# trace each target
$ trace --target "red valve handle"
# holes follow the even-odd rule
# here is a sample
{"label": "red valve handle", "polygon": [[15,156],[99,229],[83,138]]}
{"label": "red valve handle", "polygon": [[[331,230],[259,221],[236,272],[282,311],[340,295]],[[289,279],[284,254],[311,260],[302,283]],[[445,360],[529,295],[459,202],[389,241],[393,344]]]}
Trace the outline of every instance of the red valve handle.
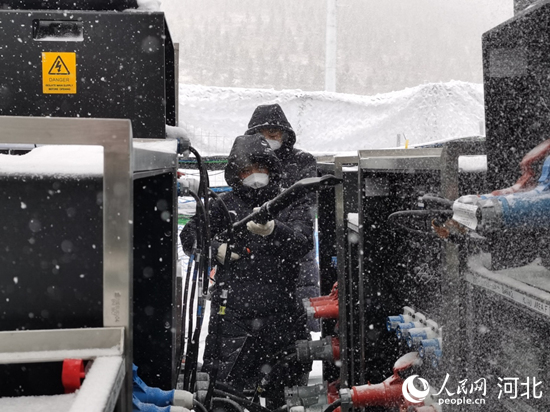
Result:
{"label": "red valve handle", "polygon": [[76,390],[80,389],[81,385],[81,380],[83,380],[85,376],[84,361],[81,359],[66,359],[63,361],[62,376],[62,383],[64,387],[66,394],[75,392]]}

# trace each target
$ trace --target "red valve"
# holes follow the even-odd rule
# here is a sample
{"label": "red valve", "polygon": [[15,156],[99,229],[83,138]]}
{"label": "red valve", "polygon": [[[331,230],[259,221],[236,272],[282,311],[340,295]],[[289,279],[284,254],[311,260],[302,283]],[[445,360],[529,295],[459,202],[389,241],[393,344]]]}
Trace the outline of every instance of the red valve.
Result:
{"label": "red valve", "polygon": [[330,304],[325,304],[318,306],[314,305],[312,307],[314,311],[313,317],[317,319],[321,318],[324,319],[338,319],[339,315],[339,310],[338,303],[337,301]]}
{"label": "red valve", "polygon": [[63,361],[62,376],[62,383],[64,387],[66,394],[75,392],[76,390],[80,389],[81,385],[81,380],[83,380],[85,376],[84,363],[83,359],[66,359]]}

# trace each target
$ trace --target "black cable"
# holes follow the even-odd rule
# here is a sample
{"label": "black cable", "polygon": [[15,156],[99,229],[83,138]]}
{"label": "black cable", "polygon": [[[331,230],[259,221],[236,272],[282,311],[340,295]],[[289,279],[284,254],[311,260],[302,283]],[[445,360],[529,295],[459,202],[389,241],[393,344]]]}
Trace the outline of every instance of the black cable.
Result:
{"label": "black cable", "polygon": [[339,407],[340,407],[342,402],[341,399],[338,399],[327,407],[323,412],[332,412]]}
{"label": "black cable", "polygon": [[420,218],[424,219],[427,217],[433,216],[435,218],[439,216],[453,216],[453,210],[413,210],[411,211],[400,211],[393,213],[388,216],[388,222],[391,222],[407,232],[418,235],[439,238],[432,230],[424,230],[414,229],[410,227],[406,226],[398,221],[400,217],[415,218]]}
{"label": "black cable", "polygon": [[224,403],[232,407],[235,411],[236,412],[243,412],[243,408],[236,402],[230,399],[226,398],[223,398],[216,397],[212,398],[212,410],[214,411],[220,409],[224,410],[226,409],[216,407],[215,404],[218,403]]}
{"label": "black cable", "polygon": [[[194,295],[196,288],[196,281],[192,284],[190,297],[189,294],[189,281],[192,279],[187,279],[183,303],[185,306],[184,315],[182,319],[182,333],[183,333],[186,320],[187,309],[189,308],[189,322],[186,341],[192,343],[187,345],[187,350],[185,358],[184,377],[184,382],[183,386],[185,390],[192,391],[193,383],[191,378],[193,370],[196,366],[197,361],[193,358],[196,352],[198,357],[198,350],[194,349],[193,340],[193,315],[192,311],[194,299]],[[204,239],[206,230],[206,210],[199,196],[190,190],[189,193],[194,199],[196,203],[196,214],[198,218],[196,234],[195,256],[193,272],[193,281],[197,277],[196,273],[200,270],[202,262],[205,260],[203,256]],[[190,266],[188,266],[188,272],[190,277]]]}
{"label": "black cable", "polygon": [[[201,210],[199,221],[197,235],[197,248],[202,251],[202,259],[196,261],[193,279],[194,281],[191,290],[190,302],[194,302],[195,294],[197,288],[197,284],[201,285],[200,290],[204,291],[205,287],[208,283],[211,262],[210,233],[210,223],[208,193],[209,181],[208,172],[200,154],[191,145],[188,150],[196,156],[200,178],[198,194],[189,191],[197,203],[197,215]],[[190,314],[188,331],[191,342],[187,349],[186,359],[184,371],[184,388],[191,392],[195,382],[198,359],[198,351],[200,332],[202,325],[202,319],[204,315],[204,295],[201,295],[198,300],[197,311],[196,317],[197,321],[194,328],[192,318]]]}
{"label": "black cable", "polygon": [[177,358],[179,361],[177,367],[177,375],[181,374],[181,364],[185,353],[186,331],[185,327],[187,316],[187,310],[188,306],[187,304],[189,284],[190,281],[192,268],[194,263],[194,259],[196,252],[196,248],[193,249],[189,258],[185,280],[183,295],[182,306],[182,314],[180,326],[181,328],[181,338],[180,351]]}
{"label": "black cable", "polygon": [[[297,361],[297,353],[293,352],[286,355],[282,356],[288,350],[283,349],[274,355],[270,358],[276,361],[274,363],[270,370],[277,370],[279,365],[294,361]],[[261,388],[259,387],[264,386],[270,383],[269,372],[262,378],[260,378],[260,382],[256,382],[256,388]],[[255,390],[254,396],[258,395],[258,390]],[[262,382],[263,380],[263,384],[262,386]]]}
{"label": "black cable", "polygon": [[[211,253],[210,244],[211,241],[209,208],[210,209],[208,192],[210,188],[208,171],[199,153],[192,147],[189,148],[190,152],[193,153],[197,160],[197,167],[198,165],[200,179],[198,192],[198,196],[203,199],[205,211],[205,236],[203,239],[204,244],[202,245],[202,249],[208,258],[203,261],[203,272],[210,272]],[[207,279],[203,279],[203,292],[206,293],[204,284],[208,285]]]}
{"label": "black cable", "polygon": [[[196,326],[194,327],[193,316],[189,315],[188,331],[190,342],[187,347],[186,359],[184,371],[184,386],[185,390],[192,392],[194,384],[193,373],[196,369],[197,361],[198,363],[197,356],[198,352],[197,348],[198,344],[194,338],[196,328],[200,322],[196,322]],[[193,273],[191,291],[189,299],[190,305],[190,312],[192,311],[194,302],[197,282],[201,268],[201,264],[204,258],[199,252],[196,257]]]}
{"label": "black cable", "polygon": [[205,406],[201,403],[195,399],[193,401],[193,406],[201,412],[208,412]]}
{"label": "black cable", "polygon": [[192,360],[193,372],[190,377],[190,392],[194,386],[196,371],[196,366],[198,359],[198,347],[204,313],[204,297],[208,290],[212,259],[211,246],[210,209],[210,205],[208,193],[209,189],[209,177],[207,168],[200,155],[195,149],[191,147],[189,152],[193,153],[197,160],[200,178],[198,195],[203,201],[205,211],[204,220],[204,235],[201,240],[202,240],[201,246],[204,258],[201,263],[196,281],[201,291],[197,308],[198,312],[196,325],[193,334],[193,354]]}
{"label": "black cable", "polygon": [[209,183],[208,174],[205,175],[203,172],[207,170],[203,161],[202,162],[202,158],[196,149],[191,146],[190,145],[189,150],[196,158],[197,160],[197,166],[199,170],[200,179],[199,190],[199,195],[204,194],[206,193],[206,189],[209,187]]}
{"label": "black cable", "polygon": [[424,195],[419,199],[421,200],[425,203],[431,203],[450,208],[454,205],[454,201],[444,198],[436,196],[430,195]]}
{"label": "black cable", "polygon": [[255,403],[248,399],[241,397],[235,395],[215,388],[214,393],[217,397],[226,397],[238,403],[247,409],[251,412],[270,412],[270,410],[262,406],[258,403]]}
{"label": "black cable", "polygon": [[232,386],[226,383],[227,382],[221,382],[219,381],[215,383],[215,389],[224,392],[234,395],[241,398],[246,398],[246,394],[243,392],[241,392],[236,389]]}
{"label": "black cable", "polygon": [[[217,313],[211,319],[212,321],[211,328],[214,332],[214,354],[215,352],[210,375],[210,382],[204,402],[208,404],[212,397],[214,392],[214,388],[219,368],[219,359],[221,355],[221,321],[220,316],[223,316],[223,313]],[[224,267],[227,271],[231,261],[230,258],[231,251],[229,246],[233,244],[233,238],[232,217],[224,202],[218,195],[211,191],[209,195],[218,200],[223,211],[226,216],[228,229],[227,230],[227,246],[224,258],[223,257]],[[220,295],[219,299],[213,295],[211,308],[216,309],[214,305],[223,303],[223,299]],[[219,279],[226,270],[222,270],[216,274],[218,275],[216,281],[222,283],[223,279]]]}

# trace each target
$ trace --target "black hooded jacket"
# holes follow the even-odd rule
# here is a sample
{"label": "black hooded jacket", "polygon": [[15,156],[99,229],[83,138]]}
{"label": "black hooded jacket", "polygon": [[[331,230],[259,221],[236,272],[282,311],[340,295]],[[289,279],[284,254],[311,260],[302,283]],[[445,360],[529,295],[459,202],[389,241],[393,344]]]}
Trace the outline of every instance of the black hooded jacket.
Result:
{"label": "black hooded jacket", "polygon": [[281,186],[286,189],[299,180],[304,178],[317,176],[316,160],[310,153],[294,148],[296,141],[296,135],[279,104],[259,105],[253,113],[248,125],[248,129],[244,134],[251,135],[258,133],[263,128],[276,127],[282,129],[285,133],[281,147],[275,152],[282,163],[281,176]]}
{"label": "black hooded jacket", "polygon": [[[282,315],[296,312],[295,288],[299,272],[299,260],[311,249],[313,225],[309,208],[305,200],[289,206],[274,219],[275,224],[273,233],[265,237],[253,234],[245,228],[234,236],[234,252],[240,255],[240,259],[230,262],[228,267],[219,264],[216,279],[223,279],[224,285],[229,291],[225,312],[242,319]],[[213,202],[210,209],[210,225],[212,237],[212,252],[215,257],[219,245],[228,241],[221,234],[227,227],[228,223],[223,211],[220,201],[224,202],[235,221],[241,220],[266,201],[276,196],[279,192],[279,178],[280,162],[261,134],[250,136],[241,136],[237,137],[232,148],[225,171],[226,180],[233,190],[222,195],[220,200]],[[270,179],[268,186],[257,189],[243,186],[239,174],[242,169],[253,163],[258,163],[268,167]],[[184,252],[190,255],[196,235],[197,220],[195,216],[185,226],[180,235]],[[213,296],[217,296],[219,284],[216,284]]]}

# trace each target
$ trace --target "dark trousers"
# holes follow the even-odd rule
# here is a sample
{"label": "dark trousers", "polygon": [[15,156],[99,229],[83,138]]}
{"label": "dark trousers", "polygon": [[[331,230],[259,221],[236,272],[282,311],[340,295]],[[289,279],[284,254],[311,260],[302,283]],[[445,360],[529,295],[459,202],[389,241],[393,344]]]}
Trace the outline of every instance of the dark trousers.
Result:
{"label": "dark trousers", "polygon": [[260,385],[265,391],[265,395],[275,407],[281,406],[285,403],[284,394],[284,388],[303,384],[311,368],[311,363],[299,363],[292,354],[295,354],[295,344],[297,340],[308,339],[305,316],[298,316],[294,313],[282,313],[277,316],[250,318],[245,318],[234,315],[229,309],[227,314],[223,316],[212,314],[211,316],[204,357],[203,371],[211,373],[215,358],[218,358],[217,381],[222,381],[241,391],[245,389],[255,389]]}

